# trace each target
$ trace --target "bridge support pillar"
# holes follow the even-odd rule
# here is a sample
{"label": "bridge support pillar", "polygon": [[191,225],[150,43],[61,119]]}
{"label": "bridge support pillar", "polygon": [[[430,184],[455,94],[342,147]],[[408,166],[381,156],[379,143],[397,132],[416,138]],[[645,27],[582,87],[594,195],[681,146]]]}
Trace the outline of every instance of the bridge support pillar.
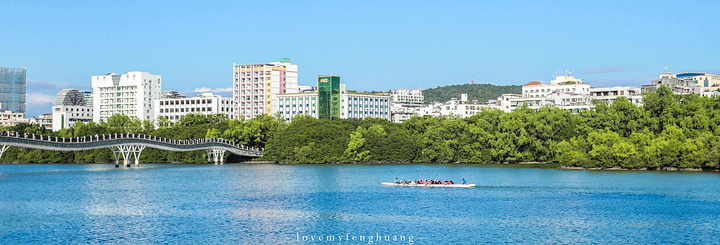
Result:
{"label": "bridge support pillar", "polygon": [[212,161],[213,151],[210,149],[206,149],[207,163],[208,164],[210,164]]}
{"label": "bridge support pillar", "polygon": [[216,151],[216,165],[217,163],[222,164],[224,164],[224,156],[226,152],[226,150],[219,148],[217,148]]}
{"label": "bridge support pillar", "polygon": [[112,150],[114,159],[115,159],[115,167],[118,168],[119,168],[119,152],[118,152],[112,147],[109,148]]}
{"label": "bridge support pillar", "polygon": [[0,159],[4,153],[4,152],[8,150],[10,146],[8,145],[3,144],[1,148],[0,149]]}
{"label": "bridge support pillar", "polygon": [[214,148],[206,149],[207,159],[208,157],[208,163],[214,162],[215,165],[220,164],[224,164],[224,156],[226,152],[227,151],[221,148],[213,147]]}
{"label": "bridge support pillar", "polygon": [[113,155],[116,163],[115,166],[119,168],[119,161],[122,157],[124,167],[130,167],[130,163],[131,157],[134,158],[135,166],[138,167],[139,165],[139,158],[142,151],[144,150],[145,146],[141,145],[133,144],[126,145],[112,146],[109,148],[113,151]]}

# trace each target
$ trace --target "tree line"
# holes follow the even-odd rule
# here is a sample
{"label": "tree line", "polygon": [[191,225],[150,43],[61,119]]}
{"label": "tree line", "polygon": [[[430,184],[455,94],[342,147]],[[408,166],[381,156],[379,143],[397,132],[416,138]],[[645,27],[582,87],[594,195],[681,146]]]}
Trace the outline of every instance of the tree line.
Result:
{"label": "tree line", "polygon": [[[536,111],[522,106],[509,114],[499,110],[486,110],[467,118],[449,117],[414,117],[404,123],[394,123],[381,119],[341,119],[332,121],[299,115],[289,122],[279,118],[265,115],[249,119],[229,119],[223,115],[187,115],[174,124],[162,119],[158,122],[142,121],[122,115],[116,115],[101,123],[78,123],[73,127],[56,132],[51,132],[36,125],[20,124],[4,130],[62,137],[75,137],[99,134],[126,133],[138,133],[173,139],[222,138],[241,144],[265,149],[265,154],[261,159],[280,163],[411,162],[446,163],[492,163],[547,162],[585,168],[692,168],[717,169],[720,161],[720,100],[696,95],[675,95],[664,86],[656,92],[645,94],[643,104],[640,108],[621,96],[611,106],[598,101],[594,110],[574,114],[558,108],[546,107]],[[108,162],[113,161],[109,148],[77,152],[58,152],[16,148],[11,148],[0,160],[4,162],[41,163],[77,162],[81,163]],[[174,152],[146,149],[141,156],[142,162],[171,162],[202,163],[206,160],[204,151]],[[230,162],[248,159],[230,158]]]}
{"label": "tree line", "polygon": [[635,106],[626,98],[620,97],[611,105],[595,101],[596,109],[575,114],[558,108],[546,107],[536,111],[522,106],[510,114],[497,110],[486,110],[468,118],[446,117],[414,117],[404,123],[398,124],[378,119],[348,119],[329,121],[305,117],[294,118],[290,123],[276,122],[266,141],[265,159],[286,163],[379,162],[484,163],[549,162],[570,166],[592,168],[694,168],[717,169],[720,162],[720,100],[696,95],[675,95],[667,87],[662,87],[657,92],[645,94],[643,106]]}

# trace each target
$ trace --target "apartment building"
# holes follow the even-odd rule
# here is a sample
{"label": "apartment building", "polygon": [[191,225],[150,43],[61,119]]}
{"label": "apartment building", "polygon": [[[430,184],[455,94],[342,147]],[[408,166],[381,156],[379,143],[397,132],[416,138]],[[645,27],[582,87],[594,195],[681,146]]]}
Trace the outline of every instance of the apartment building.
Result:
{"label": "apartment building", "polygon": [[144,120],[150,120],[155,118],[152,107],[155,101],[160,98],[161,90],[161,76],[151,74],[147,72],[134,71],[122,74],[109,73],[105,75],[92,77],[93,97],[93,121],[98,122],[102,120],[106,120],[115,114],[122,114]]}
{"label": "apartment building", "polygon": [[158,99],[153,107],[157,122],[162,116],[172,122],[177,122],[182,117],[188,114],[199,114],[203,115],[220,114],[224,114],[229,117],[233,117],[233,100],[230,98],[212,94],[213,93],[204,93],[197,96],[188,98],[184,96],[177,94],[171,97]]}
{"label": "apartment building", "polygon": [[298,71],[298,66],[290,63],[289,59],[283,58],[280,62],[276,62],[261,64],[233,64],[233,84],[234,118],[244,117],[249,119],[262,114],[272,115],[273,99],[278,95],[288,93],[298,93],[297,75]]}

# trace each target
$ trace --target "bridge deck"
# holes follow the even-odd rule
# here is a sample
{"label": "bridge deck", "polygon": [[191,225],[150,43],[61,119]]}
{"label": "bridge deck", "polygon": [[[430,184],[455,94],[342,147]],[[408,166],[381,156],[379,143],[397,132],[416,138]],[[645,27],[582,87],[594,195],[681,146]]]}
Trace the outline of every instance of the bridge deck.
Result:
{"label": "bridge deck", "polygon": [[50,137],[46,136],[11,133],[0,134],[0,145],[4,145],[45,150],[64,151],[76,151],[118,146],[135,145],[143,146],[156,149],[172,151],[186,151],[203,150],[215,148],[219,148],[227,151],[235,155],[253,157],[261,157],[264,152],[260,149],[247,147],[243,145],[239,145],[223,139],[216,139],[208,138],[204,139],[182,140],[174,140],[147,135],[127,134],[98,135],[82,137],[68,138]]}

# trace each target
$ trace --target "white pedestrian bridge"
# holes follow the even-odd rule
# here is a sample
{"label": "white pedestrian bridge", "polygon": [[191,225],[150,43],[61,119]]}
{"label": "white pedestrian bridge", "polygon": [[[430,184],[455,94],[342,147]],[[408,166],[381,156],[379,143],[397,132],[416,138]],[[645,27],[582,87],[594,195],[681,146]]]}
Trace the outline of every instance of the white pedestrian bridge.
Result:
{"label": "white pedestrian bridge", "polygon": [[222,139],[209,138],[184,140],[176,140],[141,134],[106,134],[68,138],[11,132],[0,132],[0,158],[10,146],[16,147],[58,151],[77,151],[101,148],[110,148],[114,154],[116,168],[120,166],[120,159],[126,167],[130,167],[130,160],[134,160],[134,164],[138,167],[140,154],[146,147],[156,149],[172,151],[185,151],[206,150],[208,161],[223,165],[226,153],[249,157],[263,157],[263,149],[249,147],[241,145]]}

